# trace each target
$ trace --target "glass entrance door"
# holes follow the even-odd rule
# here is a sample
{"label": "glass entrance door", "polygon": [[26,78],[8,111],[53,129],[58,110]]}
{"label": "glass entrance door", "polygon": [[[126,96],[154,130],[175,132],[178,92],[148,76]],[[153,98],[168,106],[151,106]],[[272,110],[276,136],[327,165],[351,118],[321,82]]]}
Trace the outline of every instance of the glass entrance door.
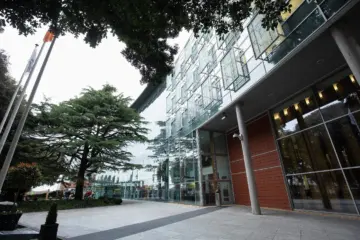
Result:
{"label": "glass entrance door", "polygon": [[220,190],[221,199],[221,203],[227,205],[232,203],[232,194],[231,182],[227,181],[225,182],[219,182]]}

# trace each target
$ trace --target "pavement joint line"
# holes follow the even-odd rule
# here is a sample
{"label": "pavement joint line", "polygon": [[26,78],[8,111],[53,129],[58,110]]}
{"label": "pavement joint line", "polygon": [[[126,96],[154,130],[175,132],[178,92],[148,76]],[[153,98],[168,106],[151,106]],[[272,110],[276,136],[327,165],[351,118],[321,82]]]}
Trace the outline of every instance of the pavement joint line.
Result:
{"label": "pavement joint line", "polygon": [[[321,216],[325,217],[336,218],[352,220],[356,220],[360,221],[360,216],[351,214],[341,213],[330,212],[314,211],[302,209],[298,209],[292,210],[282,209],[265,207],[261,207],[261,210],[267,210],[280,212],[284,212],[296,214],[310,215],[317,216]],[[229,206],[227,207],[233,206],[243,208],[250,208],[250,206],[244,205],[235,204],[231,205],[222,205],[225,206]]]}
{"label": "pavement joint line", "polygon": [[219,210],[226,207],[206,207],[196,210],[160,218],[144,222],[137,223],[124,226],[117,228],[110,229],[87,234],[69,238],[66,240],[98,240],[100,239],[113,240],[129,236],[151,230],[186,220],[192,218],[196,217]]}

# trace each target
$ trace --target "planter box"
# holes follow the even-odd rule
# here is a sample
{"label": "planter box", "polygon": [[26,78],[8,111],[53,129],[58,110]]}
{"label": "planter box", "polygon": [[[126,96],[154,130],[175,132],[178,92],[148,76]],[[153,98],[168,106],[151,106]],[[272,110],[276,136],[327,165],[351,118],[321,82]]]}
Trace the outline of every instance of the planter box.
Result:
{"label": "planter box", "polygon": [[9,213],[7,214],[0,214],[0,231],[11,231],[16,229],[17,225],[19,220],[22,215],[22,213]]}

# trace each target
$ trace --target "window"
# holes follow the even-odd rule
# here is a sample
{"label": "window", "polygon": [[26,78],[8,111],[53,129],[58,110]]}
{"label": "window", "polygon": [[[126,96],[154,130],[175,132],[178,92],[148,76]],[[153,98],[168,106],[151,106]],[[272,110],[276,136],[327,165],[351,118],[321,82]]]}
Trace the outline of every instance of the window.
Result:
{"label": "window", "polygon": [[186,91],[187,89],[186,84],[183,84],[181,87],[181,103],[185,102],[187,99],[187,91]]}
{"label": "window", "polygon": [[274,124],[277,132],[277,141],[293,203],[295,208],[350,213],[357,213],[356,208],[359,208],[360,193],[360,115],[359,86],[353,75],[343,77],[346,72],[341,72],[312,87],[275,109],[273,113]]}
{"label": "window", "polygon": [[262,23],[263,15],[259,14],[257,14],[252,20],[248,27],[249,34],[255,54],[255,58],[259,58],[262,54],[278,37],[279,36],[276,30],[266,30],[266,29],[262,27]]}

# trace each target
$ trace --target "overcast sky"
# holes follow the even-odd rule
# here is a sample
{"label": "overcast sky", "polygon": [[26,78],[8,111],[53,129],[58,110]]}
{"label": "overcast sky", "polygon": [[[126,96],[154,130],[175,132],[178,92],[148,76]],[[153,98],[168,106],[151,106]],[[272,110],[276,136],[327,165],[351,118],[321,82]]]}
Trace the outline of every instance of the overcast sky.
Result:
{"label": "overcast sky", "polygon": [[[58,102],[66,100],[79,94],[83,88],[90,86],[97,89],[101,88],[102,85],[108,83],[116,87],[119,92],[123,92],[127,96],[135,100],[146,86],[140,84],[140,74],[120,53],[125,45],[117,40],[117,38],[110,36],[106,39],[95,49],[86,44],[81,37],[76,40],[73,35],[60,36],[55,44],[54,48],[44,73],[35,98],[35,102],[41,101],[44,95],[51,98],[52,102]],[[6,27],[4,33],[0,34],[0,49],[4,49],[10,57],[10,73],[18,81],[26,65],[35,44],[42,44],[42,40],[47,28],[39,29],[36,34],[27,37],[19,35],[16,29],[10,27]],[[141,115],[150,121],[164,120],[165,110],[165,100],[159,101],[164,111],[146,111]],[[130,148],[135,156],[135,161],[141,161],[147,153],[145,152],[146,146],[142,145],[137,145]],[[179,44],[180,49],[184,46],[190,34],[184,31],[178,38],[169,42]],[[32,79],[31,87],[43,60],[40,59],[39,63]],[[157,128],[154,132],[150,132],[149,137],[152,137],[158,133]],[[46,57],[44,52],[42,58]],[[50,44],[44,49],[47,50]]]}
{"label": "overcast sky", "polygon": [[[86,44],[81,37],[76,40],[72,35],[60,36],[55,45],[46,69],[40,84],[35,100],[37,102],[42,99],[44,94],[55,102],[66,100],[78,94],[84,88],[88,86],[99,88],[104,84],[108,83],[114,85],[121,92],[135,99],[141,92],[146,87],[140,84],[140,74],[120,53],[125,45],[117,40],[117,38],[110,36],[106,39],[95,49]],[[18,35],[17,30],[10,27],[6,27],[4,33],[0,34],[0,49],[4,49],[10,57],[10,72],[14,78],[19,79],[31,54],[33,48],[36,43],[41,44],[47,28],[39,29],[36,34],[25,37]],[[185,44],[189,34],[185,31],[174,41],[181,46]],[[41,65],[41,60],[36,68],[39,69]]]}

